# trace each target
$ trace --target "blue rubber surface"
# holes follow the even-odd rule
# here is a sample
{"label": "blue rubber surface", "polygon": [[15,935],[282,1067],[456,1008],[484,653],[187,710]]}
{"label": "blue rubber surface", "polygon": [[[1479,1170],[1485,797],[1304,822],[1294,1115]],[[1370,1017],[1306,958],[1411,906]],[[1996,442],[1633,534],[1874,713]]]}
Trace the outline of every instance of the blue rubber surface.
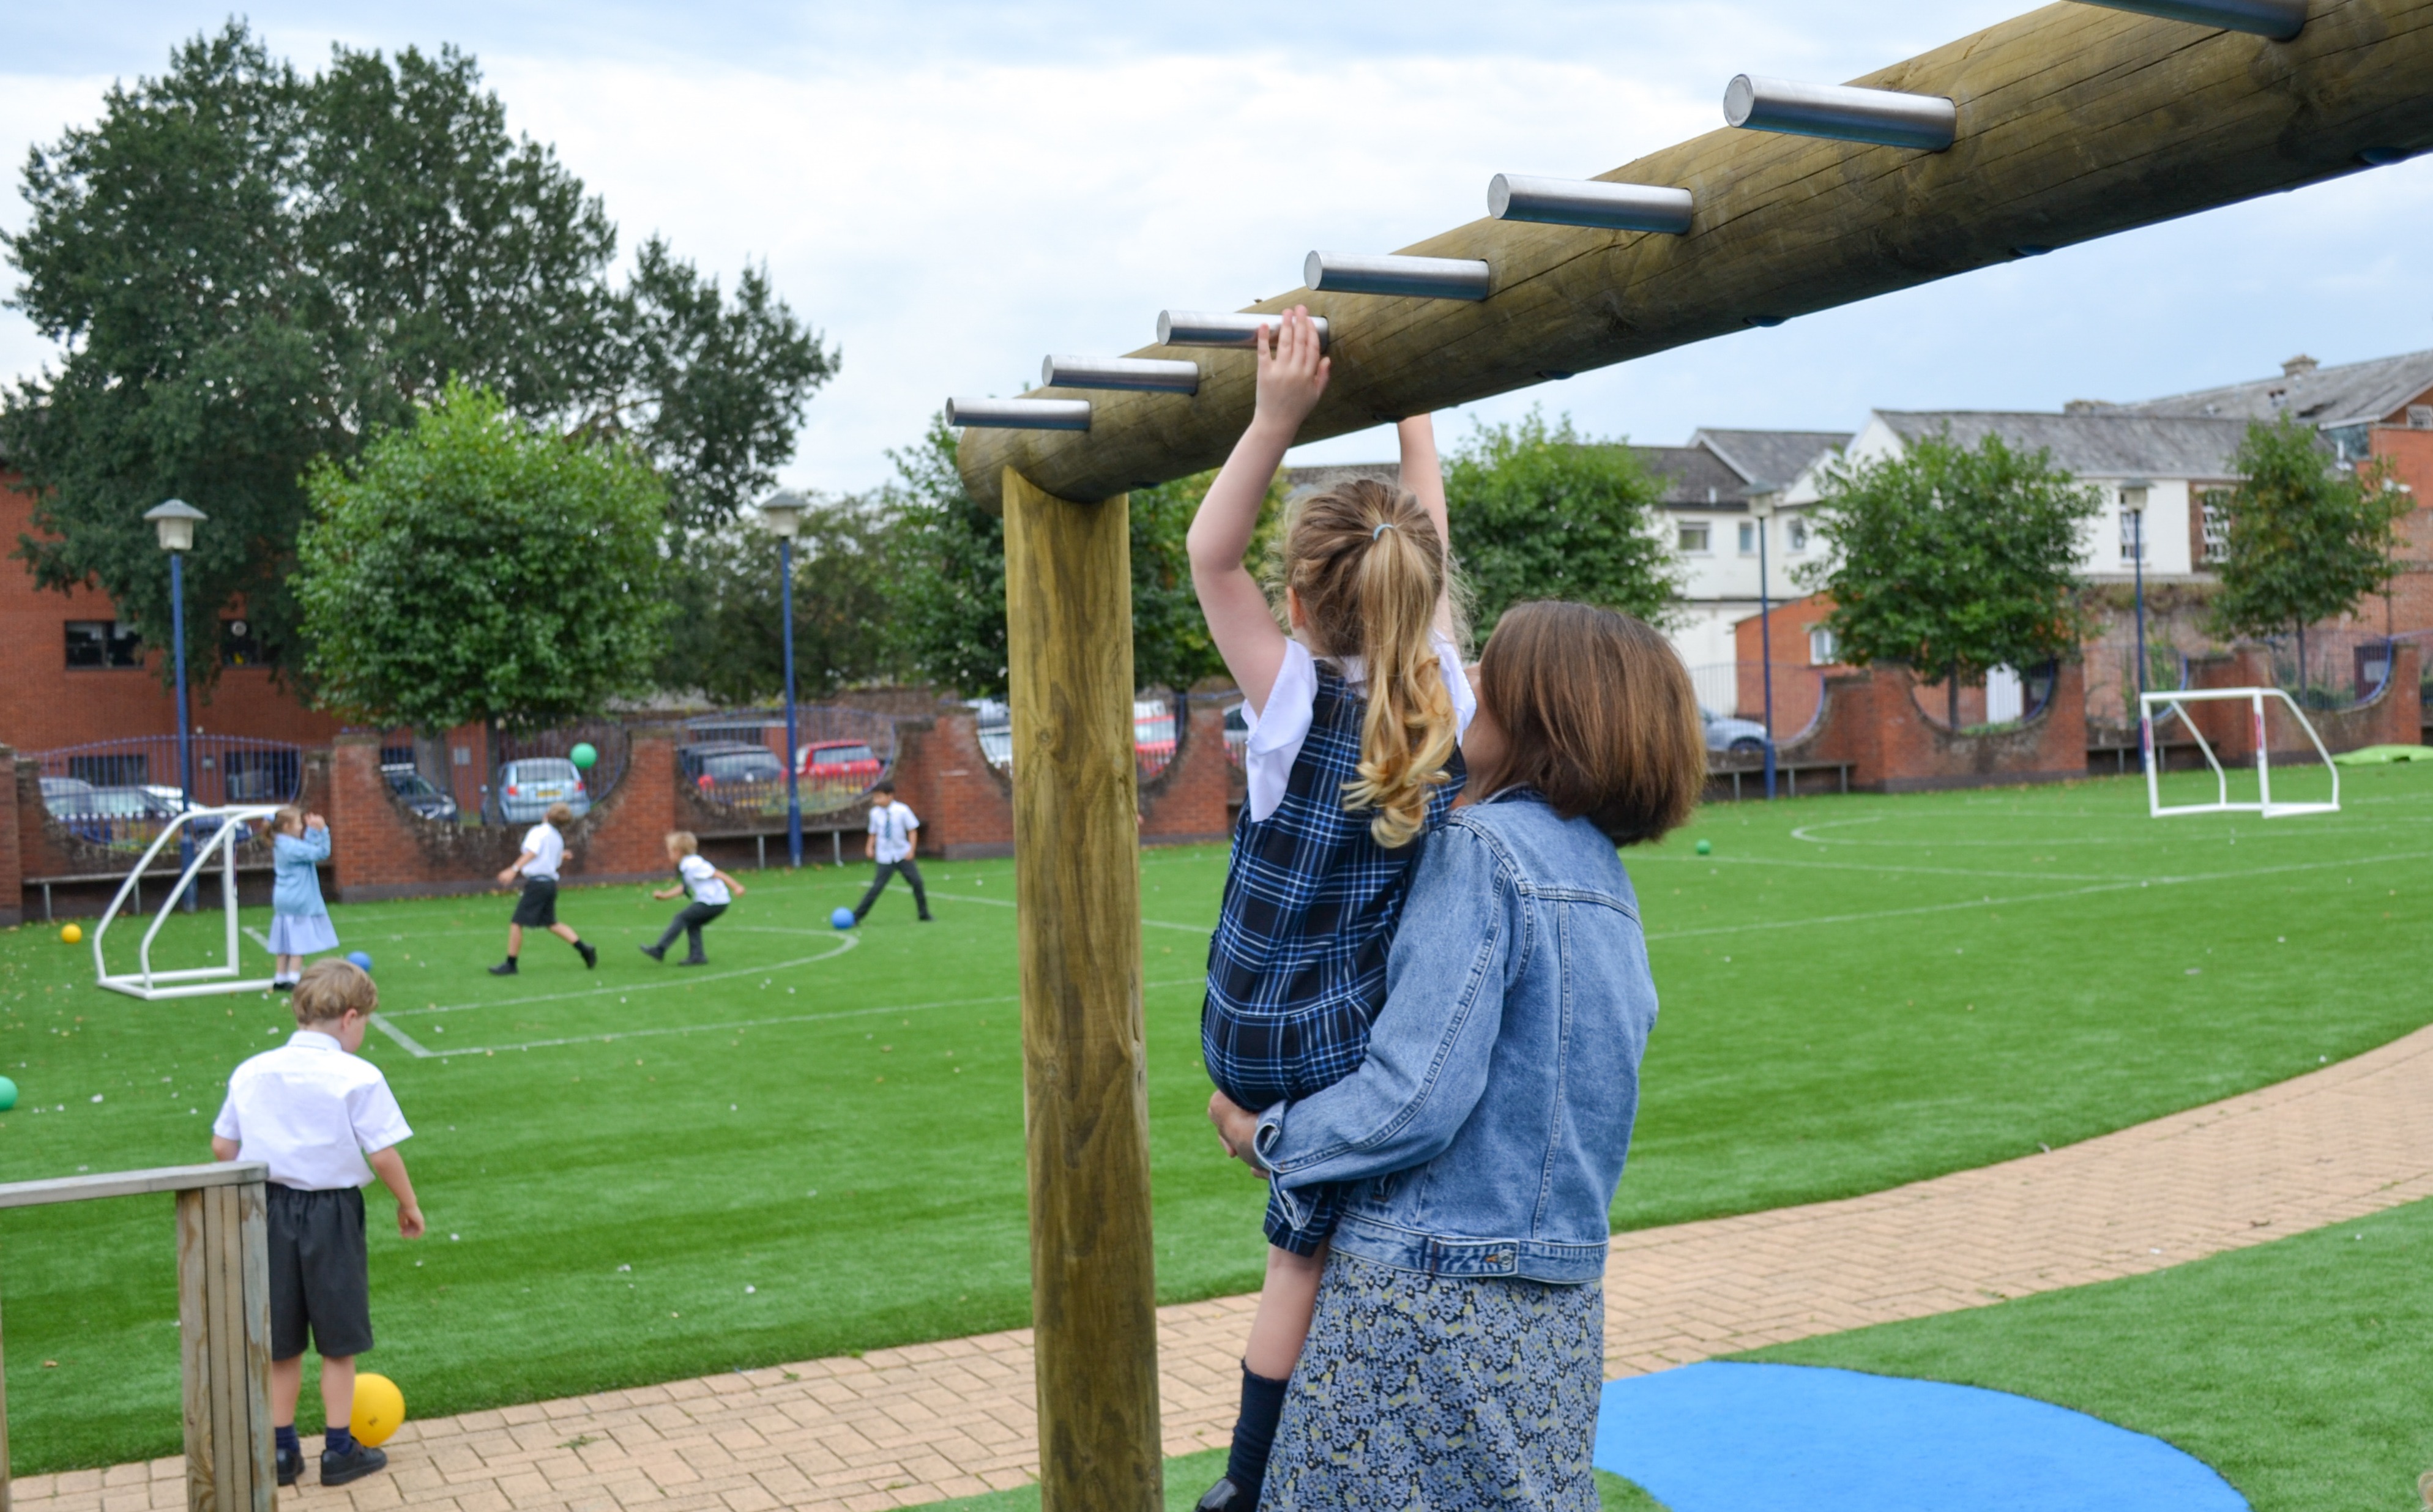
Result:
{"label": "blue rubber surface", "polygon": [[1675,1512],[2246,1512],[2247,1502],[2212,1469],[2163,1441],[2044,1402],[1980,1388],[1817,1368],[1709,1362],[1606,1385],[1593,1455],[1596,1466],[1637,1482]]}

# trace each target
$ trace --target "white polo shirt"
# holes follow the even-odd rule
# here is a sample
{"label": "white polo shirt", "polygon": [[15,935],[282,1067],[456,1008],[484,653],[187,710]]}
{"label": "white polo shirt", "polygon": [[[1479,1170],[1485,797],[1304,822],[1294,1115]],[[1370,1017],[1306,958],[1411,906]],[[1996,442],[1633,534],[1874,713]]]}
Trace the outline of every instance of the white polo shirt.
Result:
{"label": "white polo shirt", "polygon": [[731,893],[725,883],[719,878],[717,869],[709,860],[696,854],[683,858],[678,866],[680,876],[694,902],[706,906],[725,906],[731,902]]}
{"label": "white polo shirt", "polygon": [[873,807],[869,813],[868,833],[876,838],[875,854],[876,861],[883,863],[900,862],[910,857],[913,850],[912,834],[921,825],[918,818],[909,806],[898,801]]}
{"label": "white polo shirt", "polygon": [[557,880],[565,848],[564,839],[552,824],[544,822],[530,829],[521,845],[522,851],[533,854],[536,859],[524,868],[522,875],[529,878]]}
{"label": "white polo shirt", "polygon": [[267,1162],[270,1181],[305,1190],[358,1189],[374,1180],[364,1155],[390,1147],[412,1135],[382,1071],[369,1061],[347,1052],[333,1036],[312,1029],[298,1029],[284,1045],[248,1059],[230,1077],[227,1098],[213,1125],[213,1134],[239,1143],[239,1159]]}
{"label": "white polo shirt", "polygon": [[[1256,824],[1273,816],[1286,791],[1290,773],[1310,731],[1319,680],[1315,656],[1302,641],[1291,639],[1264,709],[1241,706],[1248,732],[1244,761],[1251,821]],[[1452,639],[1438,633],[1431,638],[1455,716],[1457,739],[1465,735],[1478,705]],[[1333,658],[1337,672],[1357,689],[1365,688],[1365,671],[1358,657]]]}

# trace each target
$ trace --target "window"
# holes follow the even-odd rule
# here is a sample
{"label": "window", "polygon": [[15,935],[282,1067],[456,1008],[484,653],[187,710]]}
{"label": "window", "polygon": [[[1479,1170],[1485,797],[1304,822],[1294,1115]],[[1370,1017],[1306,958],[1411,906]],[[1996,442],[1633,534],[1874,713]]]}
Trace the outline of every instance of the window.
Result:
{"label": "window", "polygon": [[2204,490],[2200,496],[2202,517],[2203,560],[2209,563],[2219,563],[2227,560],[2229,546],[2229,509],[2231,490],[2216,488]]}
{"label": "window", "polygon": [[1811,666],[1829,666],[1836,664],[1837,649],[1833,633],[1829,628],[1821,625],[1812,627],[1808,632]]}
{"label": "window", "polygon": [[2146,560],[2146,542],[2142,535],[2140,514],[2123,507],[2119,512],[2119,561],[2124,564],[2137,563]]}
{"label": "window", "polygon": [[1704,553],[1710,550],[1710,525],[1704,521],[1684,521],[1679,523],[1677,530],[1677,547],[1682,552]]}
{"label": "window", "polygon": [[2433,405],[2409,405],[2407,410],[2407,426],[2420,430],[2433,430]]}
{"label": "window", "polygon": [[65,626],[65,666],[71,669],[140,668],[143,664],[143,645],[131,627],[111,621],[66,621]]}
{"label": "window", "polygon": [[68,775],[97,788],[135,787],[149,782],[147,755],[142,752],[75,756],[68,757]]}
{"label": "window", "polygon": [[1738,527],[1738,552],[1744,555],[1755,555],[1758,550],[1758,525],[1753,522],[1741,522]]}
{"label": "window", "polygon": [[1808,550],[1809,533],[1804,518],[1794,517],[1786,522],[1786,535],[1788,549],[1795,553]]}
{"label": "window", "polygon": [[264,664],[264,654],[254,625],[246,619],[221,620],[220,658],[224,668],[258,667]]}

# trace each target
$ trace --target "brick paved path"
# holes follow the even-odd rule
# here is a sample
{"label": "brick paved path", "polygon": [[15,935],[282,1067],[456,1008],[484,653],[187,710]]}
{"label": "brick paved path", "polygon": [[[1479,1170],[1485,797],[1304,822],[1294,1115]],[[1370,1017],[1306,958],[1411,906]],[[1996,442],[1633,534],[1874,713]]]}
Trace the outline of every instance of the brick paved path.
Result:
{"label": "brick paved path", "polygon": [[[1608,1373],[1626,1375],[1743,1349],[2147,1271],[2433,1196],[2433,1028],[2366,1055],[2288,1082],[2054,1151],[1864,1197],[1626,1234],[1617,1240],[1608,1276]],[[290,1512],[753,1512],[774,1507],[886,1508],[1020,1484],[1036,1470],[1029,1334],[1019,1331],[407,1424],[391,1445],[392,1471],[334,1492],[309,1486],[288,1495]],[[1218,1446],[1229,1429],[1250,1298],[1162,1309],[1163,1402],[1168,1453]],[[180,1459],[20,1480],[11,1498],[17,1512],[165,1512],[183,1504]]]}

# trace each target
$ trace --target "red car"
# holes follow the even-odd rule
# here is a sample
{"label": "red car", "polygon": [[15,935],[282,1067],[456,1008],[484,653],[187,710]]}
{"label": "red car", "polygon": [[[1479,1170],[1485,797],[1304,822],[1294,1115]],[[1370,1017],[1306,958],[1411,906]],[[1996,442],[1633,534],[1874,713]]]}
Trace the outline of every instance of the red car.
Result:
{"label": "red car", "polygon": [[827,796],[849,800],[869,789],[884,773],[884,765],[867,742],[859,740],[834,740],[806,744],[798,754],[798,771],[803,787]]}

